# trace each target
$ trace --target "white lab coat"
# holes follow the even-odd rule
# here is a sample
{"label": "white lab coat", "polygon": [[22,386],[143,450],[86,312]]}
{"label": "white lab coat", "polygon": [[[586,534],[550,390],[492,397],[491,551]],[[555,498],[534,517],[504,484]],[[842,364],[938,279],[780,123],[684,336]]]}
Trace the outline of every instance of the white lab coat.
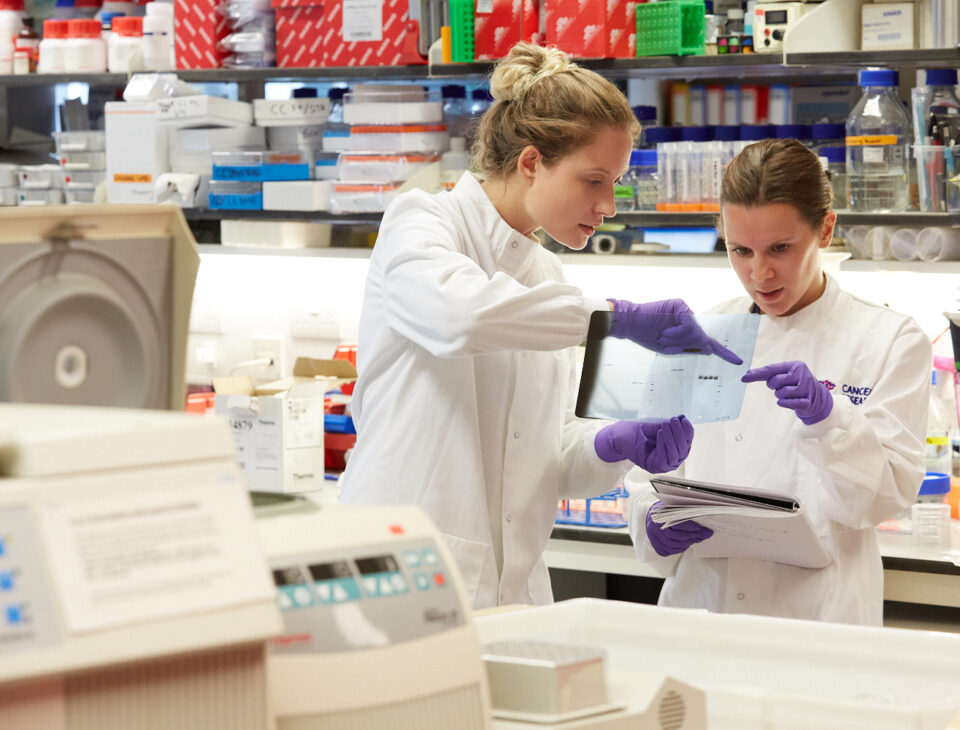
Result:
{"label": "white lab coat", "polygon": [[[665,606],[706,608],[716,612],[745,613],[875,625],[882,624],[883,573],[875,526],[913,503],[924,475],[924,449],[932,354],[931,342],[910,318],[846,294],[829,275],[823,296],[789,317],[762,316],[752,367],[793,360],[804,361],[818,379],[833,383],[834,408],[824,421],[807,427],[789,409],[778,407],[774,393],[762,383],[748,385],[740,417],[732,422],[696,425],[692,451],[682,468],[686,478],[783,491],[798,497],[833,561],[824,569],[806,569],[757,559],[697,559],[690,551],[665,558],[656,554],[646,538],[645,517],[656,497],[644,473],[634,469],[624,480],[631,493],[630,530],[638,557],[667,577],[658,602]],[[745,297],[718,307],[715,312],[748,312],[752,303]]]}
{"label": "white lab coat", "polygon": [[398,197],[385,214],[369,267],[359,328],[358,359],[359,378],[352,406],[359,437],[342,481],[341,502],[419,503],[444,535],[461,572],[468,596],[477,608],[509,603],[551,603],[550,578],[541,556],[552,529],[558,500],[570,496],[595,496],[613,488],[630,463],[607,464],[597,457],[592,443],[603,422],[582,422],[573,415],[578,379],[573,347],[585,338],[590,312],[607,304],[585,299],[578,289],[564,281],[559,260],[533,240],[512,229],[495,210],[478,181],[466,173],[451,192],[431,196],[418,190]]}

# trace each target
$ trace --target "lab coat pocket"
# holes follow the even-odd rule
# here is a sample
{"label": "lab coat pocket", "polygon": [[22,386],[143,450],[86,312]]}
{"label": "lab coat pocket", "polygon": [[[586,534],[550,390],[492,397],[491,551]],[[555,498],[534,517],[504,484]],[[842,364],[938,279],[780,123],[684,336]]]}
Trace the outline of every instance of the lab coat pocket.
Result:
{"label": "lab coat pocket", "polygon": [[[492,558],[492,549],[484,543],[466,539],[448,534],[442,533],[443,538],[455,561],[463,582],[464,590],[468,601],[475,608],[478,604],[478,596],[485,563],[488,557]],[[496,587],[494,583],[494,591]]]}

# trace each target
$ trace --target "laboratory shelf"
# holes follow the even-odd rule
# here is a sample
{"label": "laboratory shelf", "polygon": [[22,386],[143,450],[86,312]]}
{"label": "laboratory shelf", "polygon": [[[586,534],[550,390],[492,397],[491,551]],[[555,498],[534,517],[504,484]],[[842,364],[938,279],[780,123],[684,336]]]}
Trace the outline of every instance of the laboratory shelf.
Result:
{"label": "laboratory shelf", "polygon": [[84,83],[96,86],[122,86],[126,84],[129,77],[124,73],[67,73],[45,74],[32,73],[19,75],[0,75],[0,87],[25,87],[48,86],[69,83]]}
{"label": "laboratory shelf", "polygon": [[797,53],[787,54],[784,58],[785,65],[821,66],[852,66],[856,67],[877,66],[900,66],[908,64],[915,64],[921,66],[955,66],[960,63],[960,49],[917,49],[915,50],[866,51],[853,51],[806,53]]}
{"label": "laboratory shelf", "polygon": [[283,220],[306,221],[344,225],[378,225],[382,217],[382,213],[369,213],[335,214],[317,211],[274,211],[252,210],[214,210],[194,208],[184,208],[183,212],[187,221],[251,220],[270,220],[279,221]]}
{"label": "laboratory shelf", "polygon": [[260,247],[250,246],[226,246],[219,244],[198,244],[199,254],[222,255],[258,256],[312,257],[344,259],[369,259],[372,249],[368,248],[321,247],[293,248],[285,248],[265,246]]}
{"label": "laboratory shelf", "polygon": [[[960,213],[936,213],[914,212],[886,213],[857,212],[838,210],[838,223],[842,225],[893,226],[899,227],[908,226],[922,227],[931,226],[960,226]],[[640,227],[713,227],[718,214],[713,212],[654,212],[631,212],[621,213],[605,222],[615,224],[619,223]]]}
{"label": "laboratory shelf", "polygon": [[406,79],[419,80],[428,78],[428,67],[424,65],[369,67],[361,66],[295,68],[285,67],[256,68],[244,69],[213,69],[179,70],[175,72],[181,80],[188,82],[226,82],[273,81],[325,81],[362,80],[370,82]]}

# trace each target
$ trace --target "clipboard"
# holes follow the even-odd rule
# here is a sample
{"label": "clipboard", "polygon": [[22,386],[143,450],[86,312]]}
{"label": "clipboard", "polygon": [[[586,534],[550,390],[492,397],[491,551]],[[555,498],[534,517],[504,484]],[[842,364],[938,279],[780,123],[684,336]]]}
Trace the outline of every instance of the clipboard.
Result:
{"label": "clipboard", "polygon": [[713,530],[713,536],[690,547],[690,551],[698,558],[739,558],[765,560],[805,568],[817,569],[828,566],[832,561],[798,500],[787,494],[764,489],[737,487],[671,477],[652,477],[650,482],[664,506],[651,515],[652,521],[669,526],[691,519]]}

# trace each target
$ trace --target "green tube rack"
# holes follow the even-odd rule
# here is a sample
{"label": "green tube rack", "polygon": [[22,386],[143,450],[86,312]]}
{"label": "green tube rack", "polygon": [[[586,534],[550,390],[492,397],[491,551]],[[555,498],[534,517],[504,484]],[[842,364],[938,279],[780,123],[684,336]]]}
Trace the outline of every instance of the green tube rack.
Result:
{"label": "green tube rack", "polygon": [[449,0],[449,7],[451,32],[451,60],[456,63],[471,63],[475,61],[475,11],[474,0]]}
{"label": "green tube rack", "polygon": [[636,57],[671,55],[705,55],[705,3],[701,0],[669,0],[650,4],[636,4]]}

